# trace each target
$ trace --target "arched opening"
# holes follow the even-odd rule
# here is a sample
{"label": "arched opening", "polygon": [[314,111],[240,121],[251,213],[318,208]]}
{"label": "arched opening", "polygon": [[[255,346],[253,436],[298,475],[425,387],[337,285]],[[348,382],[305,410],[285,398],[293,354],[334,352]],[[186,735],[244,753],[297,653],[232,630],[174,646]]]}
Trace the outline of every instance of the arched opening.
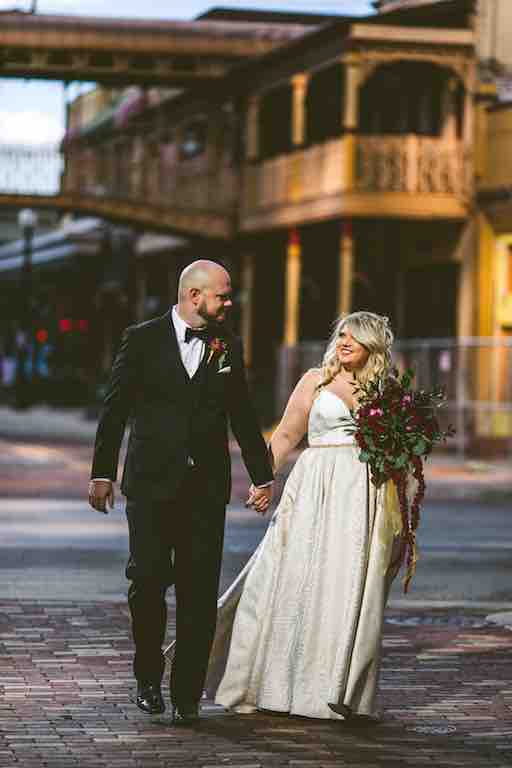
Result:
{"label": "arched opening", "polygon": [[327,141],[341,135],[344,99],[344,72],[342,63],[335,63],[314,73],[309,81],[305,105],[306,115],[306,143],[310,145]]}
{"label": "arched opening", "polygon": [[359,125],[360,133],[364,135],[395,135],[412,134],[435,137],[439,137],[449,134],[454,138],[462,138],[464,102],[464,86],[460,79],[453,71],[428,62],[407,61],[382,65],[372,75],[361,88],[360,100]]}

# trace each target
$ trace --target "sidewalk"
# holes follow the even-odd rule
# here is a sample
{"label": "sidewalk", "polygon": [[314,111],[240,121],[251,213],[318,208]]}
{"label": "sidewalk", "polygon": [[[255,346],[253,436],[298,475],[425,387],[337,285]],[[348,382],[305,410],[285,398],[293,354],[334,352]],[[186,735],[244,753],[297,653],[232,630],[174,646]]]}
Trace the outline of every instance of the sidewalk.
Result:
{"label": "sidewalk", "polygon": [[132,649],[126,605],[122,604],[0,601],[0,767],[5,768],[108,768],[224,768],[341,768],[397,768],[404,766],[447,768],[504,768],[512,765],[512,631],[487,625],[483,617],[426,613],[413,617],[404,612],[389,613],[385,628],[381,696],[383,718],[379,726],[358,728],[341,723],[261,714],[241,717],[229,714],[206,701],[201,724],[191,730],[171,726],[168,713],[153,720],[139,711],[132,702],[134,689],[131,674]]}
{"label": "sidewalk", "polygon": [[96,424],[95,420],[87,420],[84,415],[85,408],[55,409],[45,406],[41,406],[19,411],[6,406],[0,406],[0,437],[5,439],[25,441],[35,441],[45,443],[88,443],[94,440]]}
{"label": "sidewalk", "polygon": [[[425,471],[429,499],[440,500],[462,499],[488,501],[495,499],[512,498],[512,461],[500,460],[486,461],[466,460],[437,453],[426,462]],[[95,420],[85,420],[83,409],[56,410],[44,407],[40,407],[21,412],[5,407],[0,407],[0,439],[11,442],[36,442],[48,445],[63,443],[92,447],[96,429]],[[240,474],[246,484],[246,476],[243,469],[239,469],[238,446],[233,443],[234,469],[234,481]]]}

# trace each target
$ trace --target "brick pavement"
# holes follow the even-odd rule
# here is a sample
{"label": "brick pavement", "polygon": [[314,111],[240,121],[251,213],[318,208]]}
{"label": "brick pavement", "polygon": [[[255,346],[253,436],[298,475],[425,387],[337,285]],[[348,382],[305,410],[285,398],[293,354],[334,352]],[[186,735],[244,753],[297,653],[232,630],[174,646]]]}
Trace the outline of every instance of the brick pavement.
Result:
{"label": "brick pavement", "polygon": [[512,632],[485,624],[485,620],[464,615],[389,613],[385,631],[381,694],[384,717],[379,727],[355,728],[339,722],[314,721],[261,714],[241,717],[228,714],[207,702],[201,724],[193,729],[171,727],[168,714],[152,720],[137,710],[131,699],[134,690],[131,675],[132,650],[126,605],[120,603],[0,601],[0,767],[75,768],[164,768],[276,768],[284,765],[290,768],[378,768],[386,766],[505,768],[512,765]]}

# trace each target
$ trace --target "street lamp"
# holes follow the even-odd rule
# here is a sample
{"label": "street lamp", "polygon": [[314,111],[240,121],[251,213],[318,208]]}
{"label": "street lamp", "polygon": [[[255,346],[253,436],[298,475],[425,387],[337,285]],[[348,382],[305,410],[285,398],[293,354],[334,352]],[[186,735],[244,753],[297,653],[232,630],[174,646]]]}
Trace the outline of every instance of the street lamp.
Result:
{"label": "street lamp", "polygon": [[[18,215],[18,224],[23,236],[23,261],[21,270],[20,289],[20,323],[16,338],[17,354],[17,369],[15,394],[16,398],[16,407],[21,408],[26,407],[30,404],[29,389],[29,380],[33,375],[34,362],[33,358],[34,348],[32,308],[32,261],[33,239],[37,221],[37,214],[31,209],[21,209]],[[27,370],[29,361],[31,370]]]}

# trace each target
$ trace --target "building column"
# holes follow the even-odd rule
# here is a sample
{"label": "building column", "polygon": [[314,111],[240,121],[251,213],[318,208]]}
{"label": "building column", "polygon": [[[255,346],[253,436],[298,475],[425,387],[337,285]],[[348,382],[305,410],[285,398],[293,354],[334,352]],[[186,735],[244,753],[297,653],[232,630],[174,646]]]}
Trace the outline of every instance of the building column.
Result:
{"label": "building column", "polygon": [[248,101],[246,120],[246,160],[253,161],[257,159],[259,155],[259,111],[260,101],[259,96],[251,96]]}
{"label": "building column", "polygon": [[340,241],[339,260],[338,308],[338,315],[344,315],[349,314],[352,310],[353,288],[354,262],[354,248],[353,229],[351,220],[342,221]]}
{"label": "building column", "polygon": [[[458,449],[460,456],[464,455],[472,436],[467,433],[467,427],[464,408],[466,401],[478,399],[475,384],[474,356],[470,347],[464,344],[464,339],[474,335],[477,320],[475,299],[477,295],[475,290],[476,280],[475,262],[476,240],[477,233],[475,220],[469,219],[463,227],[455,256],[460,264],[460,271],[458,284],[457,307],[457,336],[459,340],[457,374],[455,386],[456,399],[458,406],[455,426],[458,434]],[[477,430],[482,429],[481,414],[477,412]]]}
{"label": "building column", "polygon": [[463,142],[467,150],[468,149],[473,150],[475,135],[474,122],[475,109],[474,105],[475,79],[474,71],[469,78],[467,78],[465,83],[464,100],[463,133]]}
{"label": "building column", "polygon": [[241,283],[241,334],[244,350],[246,367],[250,368],[252,364],[253,315],[253,305],[255,270],[255,260],[254,253],[250,252],[245,252],[242,258]]}
{"label": "building column", "polygon": [[171,253],[169,254],[168,275],[168,294],[170,306],[173,306],[178,300],[178,278],[179,280],[177,260],[176,254]]}
{"label": "building column", "polygon": [[360,61],[358,55],[350,54],[345,57],[343,61],[345,72],[345,105],[343,118],[343,126],[346,132],[354,132],[358,128],[359,106],[359,91],[361,76]]}
{"label": "building column", "polygon": [[143,257],[139,256],[136,260],[135,267],[135,318],[137,322],[143,322],[145,319],[145,310],[147,294],[147,276]]}
{"label": "building column", "polygon": [[442,101],[442,123],[441,130],[442,138],[447,141],[454,142],[457,137],[457,122],[455,94],[458,83],[455,77],[451,77],[446,83],[443,94]]}
{"label": "building column", "polygon": [[359,119],[359,95],[361,80],[361,70],[360,61],[357,55],[350,54],[342,60],[344,65],[345,81],[344,112],[341,116],[346,147],[345,156],[346,167],[345,172],[345,185],[347,189],[352,189],[355,187],[356,175],[356,136]]}
{"label": "building column", "polygon": [[299,324],[301,277],[302,255],[299,232],[295,229],[291,229],[289,233],[289,238],[287,248],[287,253],[285,279],[285,309],[284,332],[284,345],[287,347],[293,347],[298,343],[299,337]]}
{"label": "building column", "polygon": [[306,99],[309,77],[308,73],[300,73],[292,77],[293,100],[292,105],[292,147],[300,147],[305,143],[306,137]]}

